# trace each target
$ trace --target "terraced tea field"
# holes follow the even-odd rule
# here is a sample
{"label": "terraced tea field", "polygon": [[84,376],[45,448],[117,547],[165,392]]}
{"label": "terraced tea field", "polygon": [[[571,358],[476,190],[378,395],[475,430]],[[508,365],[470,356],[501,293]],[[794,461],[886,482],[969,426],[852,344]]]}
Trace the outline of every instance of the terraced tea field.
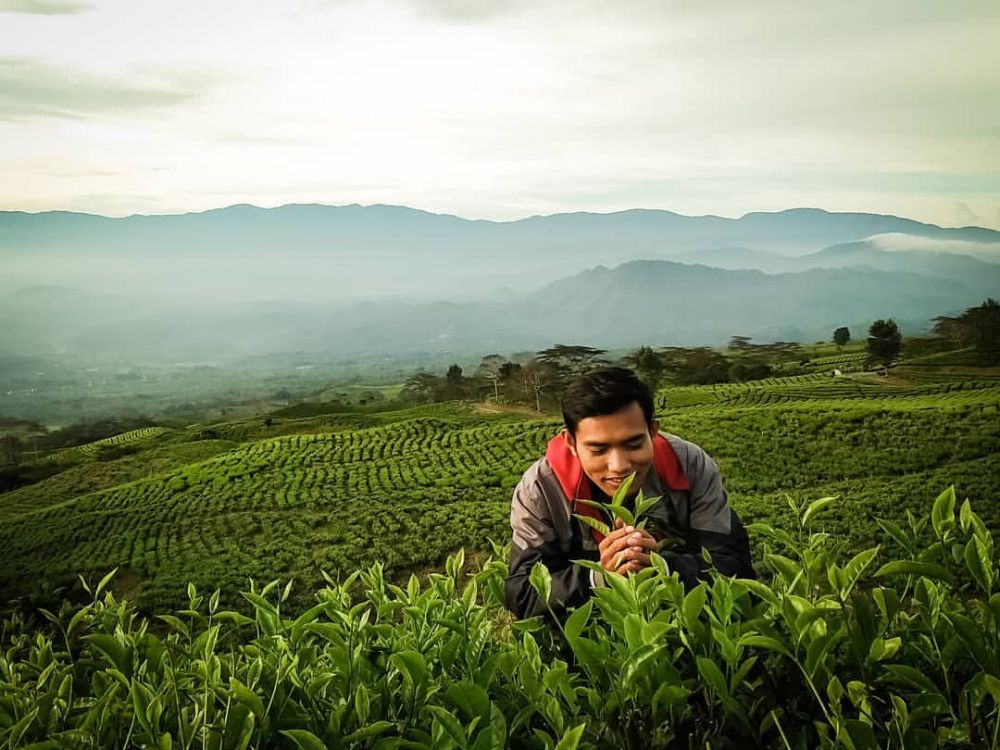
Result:
{"label": "terraced tea field", "polygon": [[[0,497],[0,599],[29,594],[43,582],[69,584],[80,574],[95,577],[116,566],[123,570],[116,583],[146,607],[165,608],[182,602],[187,581],[234,599],[248,579],[296,578],[310,591],[325,571],[335,575],[381,560],[391,574],[437,567],[448,553],[489,549],[488,539],[507,541],[510,490],[561,424],[556,419],[485,413],[458,403],[394,412],[277,420],[265,428],[260,420],[143,434],[137,453],[111,461],[97,462],[88,448],[74,449],[77,463],[49,479]],[[853,546],[871,543],[877,530],[871,514],[900,519],[907,508],[921,513],[941,490],[953,483],[993,529],[1000,529],[997,483],[1000,473],[1000,384],[989,378],[898,386],[813,375],[741,385],[670,389],[658,394],[664,428],[703,445],[720,463],[733,504],[748,520],[789,521],[785,492],[801,500],[838,494],[838,512],[828,514],[827,527]]]}

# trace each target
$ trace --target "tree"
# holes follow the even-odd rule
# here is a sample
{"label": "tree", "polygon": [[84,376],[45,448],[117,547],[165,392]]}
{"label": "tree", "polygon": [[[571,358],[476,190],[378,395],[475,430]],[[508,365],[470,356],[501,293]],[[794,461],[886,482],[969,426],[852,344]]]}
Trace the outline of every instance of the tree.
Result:
{"label": "tree", "polygon": [[679,379],[681,383],[686,385],[722,383],[728,381],[730,364],[726,357],[719,352],[706,347],[685,349],[685,356],[679,372]]}
{"label": "tree", "polygon": [[884,320],[880,319],[873,322],[869,329],[867,342],[869,358],[880,363],[887,368],[899,354],[901,347],[901,332],[893,319]]}
{"label": "tree", "polygon": [[978,306],[969,308],[958,316],[940,316],[936,318],[933,330],[934,335],[943,339],[956,348],[973,347],[985,363],[989,365],[1000,362],[1000,302],[990,297]]}
{"label": "tree", "polygon": [[430,373],[418,372],[408,378],[401,391],[400,398],[406,401],[418,403],[443,400],[445,388],[443,379]]}
{"label": "tree", "polygon": [[845,326],[843,326],[836,329],[833,334],[833,342],[839,347],[846,345],[851,339],[849,328]]}
{"label": "tree", "polygon": [[1000,362],[1000,302],[990,297],[980,305],[966,310],[962,317],[968,319],[968,325],[972,331],[973,345],[980,356],[984,359],[986,364],[991,365]]}
{"label": "tree", "polygon": [[606,350],[579,345],[568,345],[558,344],[553,347],[536,352],[535,358],[538,362],[552,366],[564,377],[568,377],[582,373],[597,366],[608,364],[601,356],[607,354]]}
{"label": "tree", "polygon": [[445,377],[447,392],[447,398],[452,399],[458,399],[466,397],[465,379],[463,376],[463,369],[457,364],[451,364],[448,369]]}
{"label": "tree", "polygon": [[505,365],[509,364],[505,358],[498,354],[491,354],[483,357],[480,364],[478,372],[479,376],[485,379],[493,386],[495,401],[499,403],[500,399],[500,384],[503,378],[502,373]]}
{"label": "tree", "polygon": [[560,385],[561,381],[560,374],[556,367],[549,362],[538,359],[529,362],[521,368],[520,373],[525,388],[525,392],[534,395],[535,410],[541,413],[541,405],[543,392],[548,392],[554,389],[561,393]]}
{"label": "tree", "polygon": [[655,393],[655,392],[667,369],[667,363],[665,357],[648,346],[641,346],[636,350],[623,358],[623,363],[634,370],[640,379]]}

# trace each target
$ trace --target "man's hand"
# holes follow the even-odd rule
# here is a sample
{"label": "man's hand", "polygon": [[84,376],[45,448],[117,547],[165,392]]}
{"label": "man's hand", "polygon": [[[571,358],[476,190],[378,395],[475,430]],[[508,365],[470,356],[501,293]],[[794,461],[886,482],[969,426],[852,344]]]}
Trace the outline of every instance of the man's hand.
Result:
{"label": "man's hand", "polygon": [[612,533],[605,537],[599,545],[601,566],[608,572],[614,572],[624,575],[650,566],[650,551],[656,550],[657,542],[647,531],[624,525],[622,519],[617,519]]}

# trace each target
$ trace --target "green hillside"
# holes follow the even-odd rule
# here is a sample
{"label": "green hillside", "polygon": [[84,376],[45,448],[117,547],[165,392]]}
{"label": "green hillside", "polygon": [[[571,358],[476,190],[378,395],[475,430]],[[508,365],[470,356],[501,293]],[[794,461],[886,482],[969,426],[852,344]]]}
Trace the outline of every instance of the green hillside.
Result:
{"label": "green hillside", "polygon": [[[439,567],[446,555],[464,546],[471,553],[489,548],[487,540],[507,541],[510,491],[522,472],[541,452],[560,422],[452,403],[410,409],[196,425],[187,430],[153,431],[101,443],[129,444],[135,452],[105,461],[93,446],[58,455],[60,462],[72,456],[63,473],[0,496],[0,584],[6,599],[120,567],[116,585],[144,606],[158,609],[180,603],[189,580],[204,589],[220,588],[229,601],[253,579],[296,578],[306,591],[321,582],[323,570],[335,576],[379,560],[393,577]],[[749,521],[787,522],[786,492],[799,500],[837,494],[838,512],[829,514],[827,526],[856,545],[870,544],[877,530],[871,514],[900,519],[908,508],[921,513],[942,488],[955,483],[959,496],[976,498],[978,512],[993,529],[1000,529],[997,482],[1000,472],[1000,383],[985,373],[980,377],[900,385],[893,379],[850,380],[824,375],[778,378],[754,383],[667,389],[657,396],[665,429],[702,444],[719,463],[735,507]]]}

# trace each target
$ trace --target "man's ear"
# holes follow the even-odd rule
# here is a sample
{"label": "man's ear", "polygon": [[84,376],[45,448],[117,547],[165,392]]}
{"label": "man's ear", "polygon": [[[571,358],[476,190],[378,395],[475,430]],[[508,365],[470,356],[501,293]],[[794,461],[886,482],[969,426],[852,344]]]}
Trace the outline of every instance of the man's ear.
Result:
{"label": "man's ear", "polygon": [[660,423],[658,419],[653,419],[650,423],[649,427],[650,433],[651,438],[656,436],[660,429]]}
{"label": "man's ear", "polygon": [[577,455],[574,435],[565,427],[561,430],[560,435],[574,457],[578,456]]}

